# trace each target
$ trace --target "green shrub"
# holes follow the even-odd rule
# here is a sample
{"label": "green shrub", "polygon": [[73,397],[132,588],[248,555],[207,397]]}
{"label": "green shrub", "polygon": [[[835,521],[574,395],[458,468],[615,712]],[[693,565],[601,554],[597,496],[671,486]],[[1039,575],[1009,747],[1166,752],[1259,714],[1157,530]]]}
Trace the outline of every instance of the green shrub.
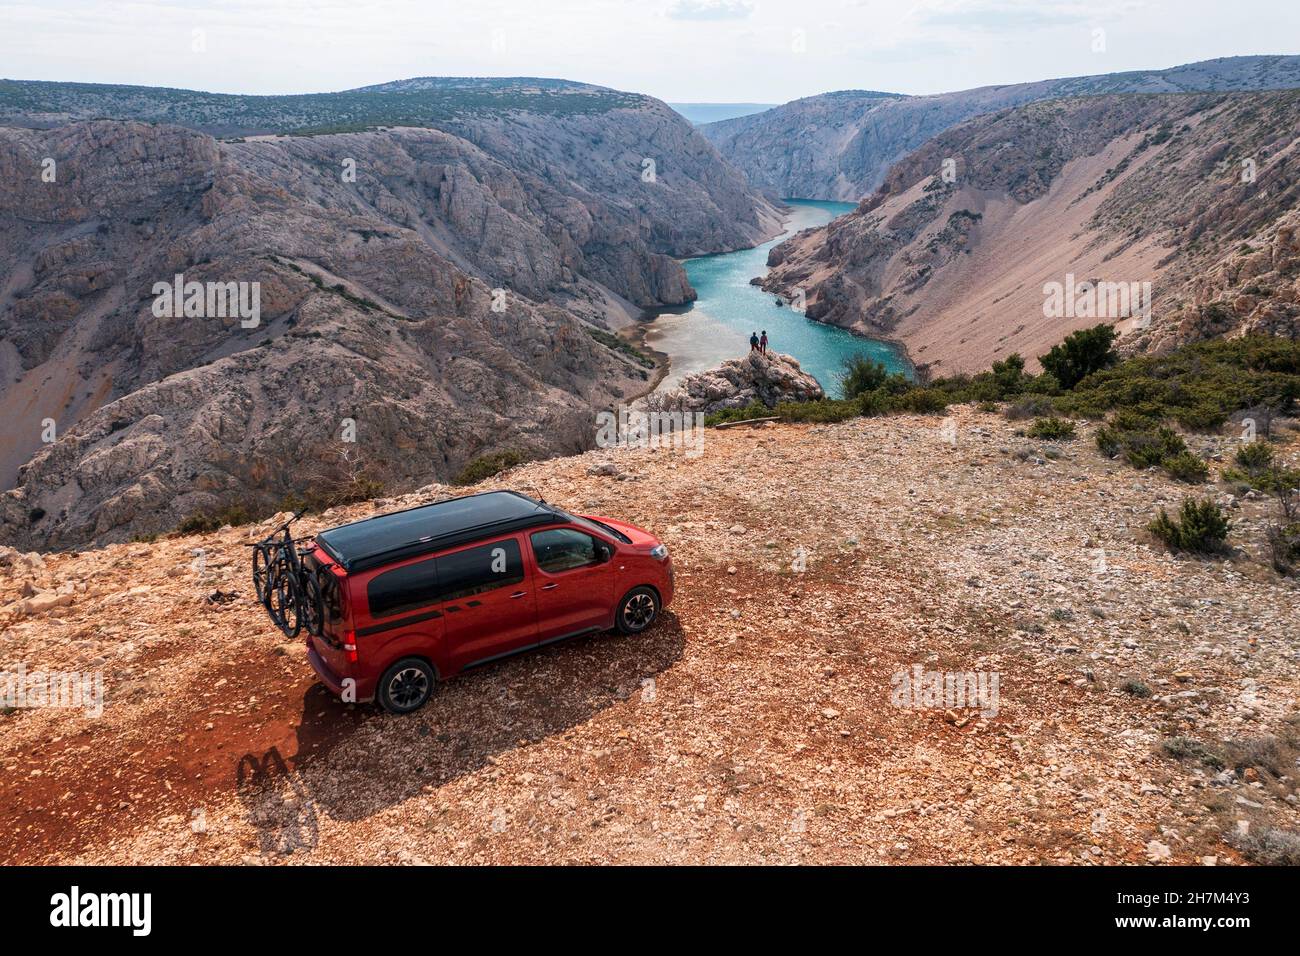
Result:
{"label": "green shrub", "polygon": [[863,394],[883,387],[891,376],[885,365],[871,360],[863,356],[852,356],[844,362],[844,367],[839,379],[841,393],[845,399],[853,399]]}
{"label": "green shrub", "polygon": [[1285,524],[1273,522],[1266,529],[1266,537],[1274,569],[1279,573],[1285,575],[1294,574],[1300,563],[1300,522]]}
{"label": "green shrub", "polygon": [[1199,553],[1215,553],[1223,549],[1230,525],[1217,504],[1209,500],[1197,500],[1189,498],[1182,503],[1178,521],[1172,520],[1162,506],[1158,517],[1148,525],[1148,529],[1171,550]]}
{"label": "green shrub", "polygon": [[744,407],[720,410],[707,415],[705,419],[706,426],[713,426],[724,423],[744,421],[760,418],[772,417],[776,412],[760,400],[756,400]]}
{"label": "green shrub", "polygon": [[1075,436],[1075,427],[1073,423],[1065,419],[1054,417],[1037,419],[1027,431],[1029,437],[1047,440],[1059,440],[1070,439]]}
{"label": "green shrub", "polygon": [[1195,484],[1204,483],[1208,477],[1209,471],[1208,466],[1201,458],[1189,451],[1184,451],[1164,458],[1161,464],[1169,475],[1177,480]]}
{"label": "green shrub", "polygon": [[[1151,428],[1138,425],[1126,427],[1124,422],[1117,418],[1114,428],[1103,437],[1107,445],[1119,448],[1117,454],[1122,454],[1126,461],[1135,468],[1142,469],[1162,465],[1165,460],[1181,455],[1187,451],[1185,443],[1177,433],[1164,425]],[[1103,436],[1098,434],[1098,445],[1102,448]]]}
{"label": "green shrub", "polygon": [[654,368],[657,364],[653,358],[618,336],[605,330],[588,326],[584,326],[585,331],[595,340],[606,347],[624,354],[645,368]]}
{"label": "green shrub", "polygon": [[1257,477],[1273,463],[1274,453],[1272,446],[1262,441],[1253,441],[1240,447],[1236,453],[1235,458],[1236,463],[1244,469],[1247,474]]}
{"label": "green shrub", "polygon": [[1056,415],[1056,407],[1051,398],[1043,395],[1031,394],[1020,398],[1010,403],[1003,413],[1010,420],[1021,420],[1033,417],[1051,417]]}
{"label": "green shrub", "polygon": [[1073,333],[1038,359],[1044,370],[1054,375],[1062,388],[1071,389],[1089,375],[1115,364],[1116,358],[1112,345],[1118,334],[1110,325],[1099,325]]}
{"label": "green shrub", "polygon": [[951,399],[940,388],[931,387],[927,388],[917,388],[896,397],[892,402],[893,410],[922,414],[932,414],[944,411],[950,403]]}
{"label": "green shrub", "polygon": [[1202,742],[1192,738],[1179,736],[1165,739],[1161,746],[1165,754],[1178,760],[1191,758],[1217,769],[1223,767],[1223,759],[1219,753]]}
{"label": "green shrub", "polygon": [[1120,689],[1129,695],[1140,698],[1149,698],[1153,695],[1151,690],[1144,682],[1134,679],[1127,679],[1120,685]]}
{"label": "green shrub", "polygon": [[384,487],[379,481],[362,474],[346,475],[339,472],[322,479],[318,479],[303,489],[291,492],[281,499],[276,511],[319,513],[334,507],[375,499],[384,495]]}
{"label": "green shrub", "polygon": [[1123,444],[1119,431],[1103,425],[1095,434],[1095,439],[1098,449],[1108,458],[1116,458],[1123,450]]}
{"label": "green shrub", "polygon": [[456,485],[472,485],[491,477],[505,470],[523,463],[527,458],[521,451],[507,450],[483,455],[469,462],[454,478],[452,483]]}
{"label": "green shrub", "polygon": [[1174,410],[1173,417],[1180,426],[1190,431],[1208,432],[1218,429],[1228,419],[1228,412],[1222,407],[1209,402],[1199,402],[1195,405]]}
{"label": "green shrub", "polygon": [[823,399],[807,402],[780,402],[770,414],[779,414],[785,421],[811,423],[833,423],[845,421],[860,415],[861,411],[859,402],[847,400]]}
{"label": "green shrub", "polygon": [[[1161,356],[1140,356],[1118,361],[1111,348],[1115,330],[1103,325],[1074,333],[1040,359],[1046,371],[1036,377],[1025,372],[1023,357],[1013,354],[975,375],[937,378],[924,385],[862,357],[847,363],[839,381],[846,399],[856,405],[856,414],[871,416],[895,413],[938,413],[953,404],[1007,402],[1004,413],[1011,420],[1034,418],[1111,419],[1096,435],[1098,447],[1111,458],[1122,455],[1137,468],[1153,467],[1187,450],[1184,441],[1167,424],[1172,421],[1189,430],[1217,429],[1230,415],[1248,409],[1264,414],[1288,413],[1300,396],[1300,343],[1262,335],[1195,343]],[[782,416],[792,421],[841,421],[852,415],[849,407],[829,399],[816,403],[782,403]],[[751,407],[709,415],[708,425],[771,415],[766,408]]]}
{"label": "green shrub", "polygon": [[179,534],[184,535],[213,532],[227,525],[238,526],[250,523],[255,519],[243,504],[233,504],[212,512],[201,512],[193,514],[182,520],[176,529]]}

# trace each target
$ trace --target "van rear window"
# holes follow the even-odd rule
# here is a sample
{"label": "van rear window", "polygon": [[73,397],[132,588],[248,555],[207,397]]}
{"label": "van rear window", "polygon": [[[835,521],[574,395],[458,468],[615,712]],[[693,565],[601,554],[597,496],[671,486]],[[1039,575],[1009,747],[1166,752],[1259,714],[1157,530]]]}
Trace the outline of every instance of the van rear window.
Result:
{"label": "van rear window", "polygon": [[367,591],[371,617],[377,618],[402,613],[442,601],[453,600],[523,581],[524,575],[521,551],[517,540],[510,538],[408,565],[377,575],[368,585]]}

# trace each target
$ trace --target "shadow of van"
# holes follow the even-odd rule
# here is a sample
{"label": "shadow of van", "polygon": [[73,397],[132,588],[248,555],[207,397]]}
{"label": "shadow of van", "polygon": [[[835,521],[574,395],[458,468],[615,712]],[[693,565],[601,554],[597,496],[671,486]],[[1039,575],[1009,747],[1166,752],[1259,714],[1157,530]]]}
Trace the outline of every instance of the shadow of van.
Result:
{"label": "shadow of van", "polygon": [[341,821],[357,821],[484,767],[490,759],[586,722],[598,712],[638,694],[647,701],[652,680],[681,658],[686,636],[676,615],[666,611],[659,623],[644,635],[628,636],[607,634],[578,638],[473,670],[441,685],[427,706],[410,715],[394,716],[344,705],[317,683],[304,694],[302,718],[297,729],[297,753],[286,761],[277,748],[241,756],[236,769],[236,790],[257,835],[260,854],[281,856],[314,850],[319,841],[319,814]]}

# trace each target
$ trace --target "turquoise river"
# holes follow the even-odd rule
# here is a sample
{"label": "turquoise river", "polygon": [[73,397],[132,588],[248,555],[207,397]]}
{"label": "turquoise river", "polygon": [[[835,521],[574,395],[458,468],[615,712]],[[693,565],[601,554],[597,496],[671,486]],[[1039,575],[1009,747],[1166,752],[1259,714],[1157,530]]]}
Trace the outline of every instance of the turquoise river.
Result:
{"label": "turquoise river", "polygon": [[699,297],[689,307],[660,313],[646,326],[645,343],[670,357],[670,372],[663,385],[670,386],[684,376],[707,369],[748,353],[750,332],[767,330],[770,349],[795,356],[805,370],[814,376],[832,396],[838,396],[838,377],[846,358],[857,354],[885,364],[890,370],[909,371],[910,367],[900,351],[888,343],[857,336],[839,328],[812,321],[787,306],[776,308],[775,297],[750,284],[752,278],[766,274],[768,250],[801,229],[819,226],[855,208],[853,204],[822,201],[786,199],[791,211],[785,225],[787,231],[777,238],[754,248],[684,260],[684,268]]}

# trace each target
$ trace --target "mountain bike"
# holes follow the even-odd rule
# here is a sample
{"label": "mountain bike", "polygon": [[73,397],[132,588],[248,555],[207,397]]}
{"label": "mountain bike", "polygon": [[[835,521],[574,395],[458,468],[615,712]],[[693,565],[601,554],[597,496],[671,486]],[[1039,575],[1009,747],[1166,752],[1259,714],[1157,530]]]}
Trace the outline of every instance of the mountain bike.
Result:
{"label": "mountain bike", "polygon": [[252,575],[257,599],[273,622],[289,638],[295,638],[304,627],[313,635],[321,635],[324,617],[321,586],[316,572],[306,566],[303,560],[313,549],[309,544],[311,536],[295,540],[289,528],[302,515],[300,510],[266,538],[249,546],[253,548]]}

